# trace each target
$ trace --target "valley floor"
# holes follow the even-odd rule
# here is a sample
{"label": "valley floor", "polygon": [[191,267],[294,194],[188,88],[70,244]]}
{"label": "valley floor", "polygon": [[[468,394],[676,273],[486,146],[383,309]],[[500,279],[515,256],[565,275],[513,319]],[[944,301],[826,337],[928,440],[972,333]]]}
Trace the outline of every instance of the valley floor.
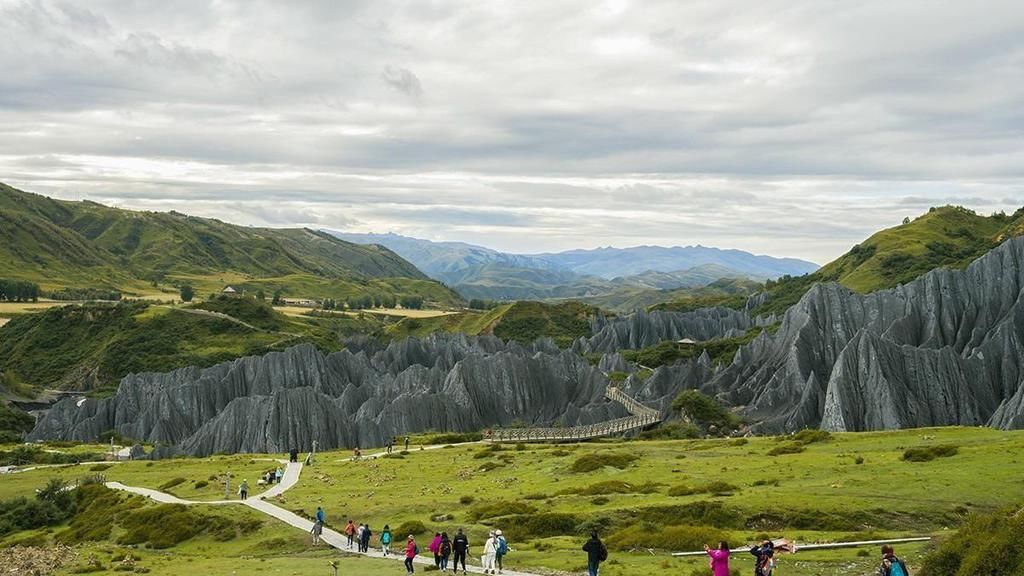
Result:
{"label": "valley floor", "polygon": [[[417,534],[423,548],[434,530],[466,529],[477,556],[488,529],[503,528],[513,549],[505,566],[535,573],[579,573],[584,567],[582,547],[586,530],[598,527],[611,550],[610,561],[601,569],[604,576],[639,576],[654,573],[703,574],[707,564],[704,558],[672,558],[669,552],[698,549],[705,541],[725,537],[738,549],[762,537],[785,537],[802,543],[948,534],[966,515],[1024,503],[1024,433],[982,429],[946,428],[865,434],[842,434],[800,446],[788,438],[680,441],[612,441],[567,445],[524,445],[495,448],[481,443],[422,450],[417,446],[385,458],[353,461],[348,451],[320,453],[315,466],[305,468],[297,485],[270,502],[308,518],[319,505],[327,511],[328,527],[340,531],[347,520],[369,523],[375,534],[388,523],[400,543],[408,530]],[[344,557],[333,551],[310,549],[301,531],[241,506],[198,506],[215,514],[262,520],[259,529],[223,543],[203,534],[167,550],[134,549],[151,574],[180,574],[184,571],[212,574],[332,574],[327,561],[341,557],[340,574],[398,574],[399,563]],[[235,455],[199,459],[48,468],[0,477],[0,499],[31,495],[52,476],[70,480],[101,472],[110,481],[161,490],[192,501],[224,499],[223,473],[246,479],[255,490],[255,478],[282,455]],[[789,575],[867,575],[876,567],[877,550],[872,548],[801,552],[780,558],[780,572]],[[907,448],[956,445],[956,455],[925,462],[902,461]],[[123,546],[84,544],[75,567],[91,554],[108,559],[123,554]],[[897,547],[915,571],[929,545],[917,544]],[[63,530],[57,527],[52,533],[8,535],[0,545],[35,537],[44,541]],[[753,570],[749,555],[739,549],[734,563],[744,574]]]}

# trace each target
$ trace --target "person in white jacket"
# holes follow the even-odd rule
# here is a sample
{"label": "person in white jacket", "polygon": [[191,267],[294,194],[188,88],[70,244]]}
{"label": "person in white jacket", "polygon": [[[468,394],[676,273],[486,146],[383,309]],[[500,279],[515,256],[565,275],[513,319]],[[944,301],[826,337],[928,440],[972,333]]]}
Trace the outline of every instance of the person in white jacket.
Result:
{"label": "person in white jacket", "polygon": [[483,555],[481,558],[482,565],[484,570],[484,574],[495,574],[496,572],[497,540],[494,531],[491,531],[488,538],[485,543],[483,549]]}

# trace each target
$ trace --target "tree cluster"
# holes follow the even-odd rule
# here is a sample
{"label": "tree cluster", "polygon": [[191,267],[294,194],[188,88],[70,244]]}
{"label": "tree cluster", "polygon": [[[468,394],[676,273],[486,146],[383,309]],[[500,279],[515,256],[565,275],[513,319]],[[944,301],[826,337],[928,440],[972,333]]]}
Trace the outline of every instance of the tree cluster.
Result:
{"label": "tree cluster", "polygon": [[28,281],[0,279],[0,301],[19,302],[34,302],[38,300],[40,293],[39,285]]}
{"label": "tree cluster", "polygon": [[410,309],[422,309],[424,305],[424,299],[419,296],[403,296],[400,300],[401,308]]}
{"label": "tree cluster", "polygon": [[468,306],[470,309],[477,310],[489,310],[496,307],[500,304],[496,301],[474,298],[469,301]]}

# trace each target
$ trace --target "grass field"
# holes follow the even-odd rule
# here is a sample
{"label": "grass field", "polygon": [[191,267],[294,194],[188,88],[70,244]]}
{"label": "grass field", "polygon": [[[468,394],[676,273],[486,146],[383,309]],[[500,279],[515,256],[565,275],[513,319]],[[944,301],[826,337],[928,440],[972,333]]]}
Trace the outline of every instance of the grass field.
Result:
{"label": "grass field", "polygon": [[[802,543],[924,535],[943,536],[968,514],[1024,503],[1024,432],[1003,432],[981,428],[944,428],[894,432],[835,435],[830,439],[799,445],[791,437],[679,441],[611,441],[566,445],[522,445],[493,450],[479,443],[428,450],[412,449],[400,457],[352,462],[348,451],[322,452],[315,466],[306,468],[298,485],[276,500],[278,505],[308,516],[323,505],[330,527],[340,528],[348,518],[369,523],[376,533],[386,523],[397,531],[403,523],[419,522],[418,535],[463,527],[478,547],[491,527],[502,528],[510,537],[511,552],[505,566],[538,572],[577,573],[583,568],[580,548],[586,531],[597,526],[611,547],[611,560],[602,570],[604,576],[639,576],[654,573],[700,574],[707,561],[701,558],[671,558],[669,552],[698,548],[703,541],[725,537],[738,549],[760,537],[785,537]],[[333,554],[305,552],[298,531],[268,519],[259,536],[247,537],[261,552],[246,552],[244,542],[235,542],[228,548],[191,541],[168,552],[141,551],[155,574],[171,574],[185,566],[218,575],[260,567],[296,575],[328,574],[326,560]],[[185,480],[167,491],[188,499],[211,500],[223,498],[223,488],[213,484],[197,490],[195,484],[230,470],[237,478],[246,477],[255,490],[255,476],[274,465],[255,456],[233,456],[119,464],[102,471],[108,479],[155,489],[178,477]],[[873,548],[804,552],[780,558],[781,573],[796,576],[867,575],[876,567],[877,551]],[[51,476],[72,480],[90,472],[88,465],[0,476],[0,499],[30,495]],[[907,448],[956,445],[956,455],[927,462],[903,461]],[[397,564],[350,559],[344,565],[360,574],[392,574],[401,569]],[[898,547],[914,570],[928,545]],[[742,549],[733,563],[747,573],[752,564]],[[266,530],[276,531],[282,542],[259,544]],[[795,453],[768,455],[781,446]],[[596,461],[594,470],[577,471]]]}

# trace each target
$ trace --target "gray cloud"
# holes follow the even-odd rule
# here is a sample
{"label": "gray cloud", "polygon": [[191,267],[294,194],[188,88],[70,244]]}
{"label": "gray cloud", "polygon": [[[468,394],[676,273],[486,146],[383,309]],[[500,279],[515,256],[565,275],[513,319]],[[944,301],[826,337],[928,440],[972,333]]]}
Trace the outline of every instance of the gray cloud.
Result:
{"label": "gray cloud", "polygon": [[1019,2],[995,0],[980,10],[962,3],[870,2],[843,4],[778,0],[759,2],[520,2],[510,5],[468,2],[404,3],[387,1],[160,3],[14,0],[0,3],[0,178],[30,190],[71,198],[91,198],[130,207],[176,209],[251,224],[324,226],[472,241],[522,252],[605,245],[702,243],[826,261],[875,230],[943,203],[963,203],[984,212],[1016,209],[1024,199],[1024,26]]}

